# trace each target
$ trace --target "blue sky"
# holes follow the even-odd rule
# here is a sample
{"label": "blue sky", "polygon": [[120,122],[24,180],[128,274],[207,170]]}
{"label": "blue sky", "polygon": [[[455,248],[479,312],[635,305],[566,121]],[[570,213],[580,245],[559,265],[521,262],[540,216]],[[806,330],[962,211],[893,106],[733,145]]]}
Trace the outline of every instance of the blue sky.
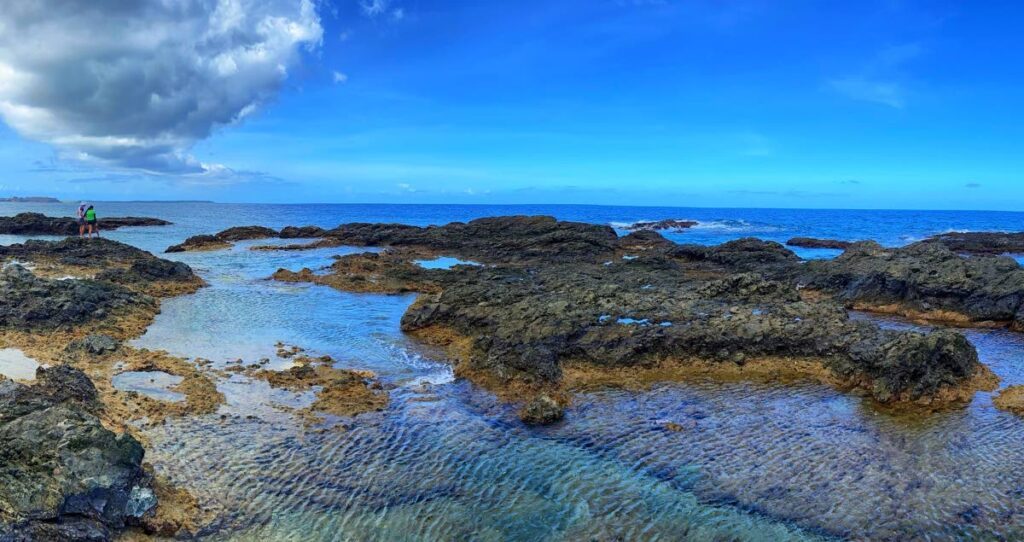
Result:
{"label": "blue sky", "polygon": [[282,86],[254,114],[196,138],[189,151],[199,162],[224,165],[232,174],[210,176],[134,170],[119,163],[78,162],[45,139],[5,126],[0,131],[0,194],[49,194],[65,198],[116,199],[204,199],[259,202],[576,203],[736,207],[897,208],[1024,210],[1024,136],[1024,64],[1017,58],[1024,45],[1019,29],[1024,7],[1011,2],[920,2],[892,0],[859,2],[647,0],[496,1],[338,0],[317,6],[322,35],[316,47],[303,47]]}

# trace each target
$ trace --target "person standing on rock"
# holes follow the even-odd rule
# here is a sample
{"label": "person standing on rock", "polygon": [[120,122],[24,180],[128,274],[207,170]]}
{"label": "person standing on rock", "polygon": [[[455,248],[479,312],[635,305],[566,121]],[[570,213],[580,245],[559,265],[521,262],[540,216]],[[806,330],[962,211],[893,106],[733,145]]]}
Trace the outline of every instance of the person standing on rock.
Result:
{"label": "person standing on rock", "polygon": [[83,201],[78,207],[76,216],[79,227],[79,236],[84,237],[86,227],[85,214],[88,207],[87,203]]}
{"label": "person standing on rock", "polygon": [[85,211],[84,214],[85,223],[88,229],[88,237],[92,238],[94,230],[95,230],[97,236],[99,236],[99,232],[97,223],[97,219],[95,210],[93,206],[89,205]]}

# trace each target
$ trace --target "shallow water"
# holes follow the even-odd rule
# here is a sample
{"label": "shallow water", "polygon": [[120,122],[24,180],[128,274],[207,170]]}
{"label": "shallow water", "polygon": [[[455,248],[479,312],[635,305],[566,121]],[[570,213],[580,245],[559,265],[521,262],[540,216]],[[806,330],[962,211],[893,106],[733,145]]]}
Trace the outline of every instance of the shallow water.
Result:
{"label": "shallow water", "polygon": [[450,269],[455,266],[460,265],[465,265],[476,266],[480,265],[479,263],[467,260],[463,260],[452,257],[441,256],[430,260],[415,260],[416,264],[426,269]]}
{"label": "shallow water", "polygon": [[35,380],[35,376],[36,370],[40,365],[37,361],[27,356],[20,350],[12,348],[2,348],[0,351],[0,374],[9,379],[27,382]]}
{"label": "shallow water", "polygon": [[[993,408],[990,393],[979,393],[967,407],[931,414],[886,411],[863,399],[810,382],[788,385],[706,382],[660,384],[644,392],[609,390],[577,396],[565,422],[549,428],[527,428],[518,421],[513,408],[454,376],[440,353],[400,334],[398,320],[415,297],[344,293],[320,286],[276,283],[265,279],[279,267],[319,269],[332,263],[331,256],[365,249],[341,248],[281,253],[249,251],[245,242],[228,251],[172,255],[196,268],[211,285],[198,293],[166,301],[156,321],[136,345],[207,358],[222,366],[236,359],[274,358],[275,342],[282,341],[332,356],[343,367],[374,370],[391,389],[388,410],[330,422],[326,427],[304,427],[276,406],[307,407],[312,395],[270,389],[267,383],[236,376],[219,384],[228,402],[215,416],[176,420],[147,430],[151,445],[146,457],[159,470],[225,513],[206,536],[215,540],[655,540],[948,539],[971,538],[1012,539],[1024,536],[1024,420]],[[709,217],[723,223],[671,236],[677,241],[718,242],[746,235],[860,238],[875,224],[890,243],[951,229],[1012,229],[1022,215],[927,215],[901,233],[881,215],[751,211],[675,210],[558,207],[504,212],[547,212],[571,219],[605,223],[620,220]],[[270,225],[305,224],[333,225],[350,219],[437,223],[473,216],[461,208],[414,209],[365,206],[294,209],[225,206],[199,222],[197,208],[147,206],[131,211],[182,222],[169,228],[127,230],[111,234],[153,251],[179,241],[185,236],[272,217]],[[1005,385],[1024,384],[1024,335],[995,330],[964,331]],[[899,320],[856,315],[896,327],[913,327]],[[668,421],[680,425],[681,432],[666,429]]]}
{"label": "shallow water", "polygon": [[120,391],[133,392],[139,393],[155,399],[170,402],[182,402],[186,399],[186,395],[169,389],[183,382],[183,377],[160,371],[130,371],[115,375],[111,380],[112,385]]}

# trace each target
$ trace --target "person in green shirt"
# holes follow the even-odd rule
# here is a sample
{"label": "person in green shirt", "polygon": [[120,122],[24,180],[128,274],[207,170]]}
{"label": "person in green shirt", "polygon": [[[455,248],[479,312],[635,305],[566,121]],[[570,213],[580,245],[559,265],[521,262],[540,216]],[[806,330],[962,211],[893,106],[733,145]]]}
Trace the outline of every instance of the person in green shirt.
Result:
{"label": "person in green shirt", "polygon": [[96,211],[92,205],[89,205],[87,209],[85,210],[84,215],[85,222],[88,229],[88,235],[91,239],[93,234],[94,230],[95,230],[97,236],[99,236],[99,231],[97,223]]}

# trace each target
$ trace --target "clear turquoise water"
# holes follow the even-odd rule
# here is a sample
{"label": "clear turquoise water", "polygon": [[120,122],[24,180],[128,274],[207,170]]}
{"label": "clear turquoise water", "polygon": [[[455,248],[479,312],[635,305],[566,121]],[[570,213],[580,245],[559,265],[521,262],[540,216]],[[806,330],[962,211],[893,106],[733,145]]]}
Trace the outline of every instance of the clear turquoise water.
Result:
{"label": "clear turquoise water", "polygon": [[[211,284],[196,294],[168,300],[156,321],[136,345],[225,362],[272,357],[278,340],[334,356],[340,366],[374,370],[388,386],[392,403],[386,411],[340,420],[329,430],[303,426],[274,405],[305,406],[312,396],[281,391],[236,375],[218,385],[229,401],[216,416],[177,420],[147,431],[152,443],[148,457],[159,471],[197,493],[204,502],[222,511],[222,518],[205,536],[217,540],[731,540],[1020,538],[1024,532],[1024,420],[992,408],[990,394],[981,393],[965,408],[923,416],[885,412],[860,399],[814,383],[780,386],[746,383],[665,383],[645,392],[612,390],[577,396],[565,422],[549,428],[527,428],[518,422],[513,408],[452,375],[442,356],[399,333],[399,317],[415,297],[349,294],[318,286],[286,284],[265,280],[276,268],[322,267],[347,248],[282,253],[249,251],[245,242],[229,251],[173,255],[195,267]],[[796,235],[850,239],[872,238],[893,246],[949,230],[1024,230],[1024,215],[1008,213],[909,213],[854,211],[720,210],[584,207],[283,206],[121,203],[96,205],[101,214],[158,216],[176,222],[172,227],[112,231],[110,236],[156,252],[191,235],[243,224],[332,226],[354,220],[436,224],[496,214],[553,214],[559,218],[604,223],[666,218],[694,218],[706,225],[670,237],[681,242],[714,243],[749,235],[781,241]],[[967,331],[967,335],[1005,385],[1024,383],[1024,336],[1002,331]],[[32,208],[55,215],[62,206],[0,204],[0,215]],[[684,427],[679,433],[663,429],[668,420]],[[806,257],[828,257],[828,251],[803,251]]]}

